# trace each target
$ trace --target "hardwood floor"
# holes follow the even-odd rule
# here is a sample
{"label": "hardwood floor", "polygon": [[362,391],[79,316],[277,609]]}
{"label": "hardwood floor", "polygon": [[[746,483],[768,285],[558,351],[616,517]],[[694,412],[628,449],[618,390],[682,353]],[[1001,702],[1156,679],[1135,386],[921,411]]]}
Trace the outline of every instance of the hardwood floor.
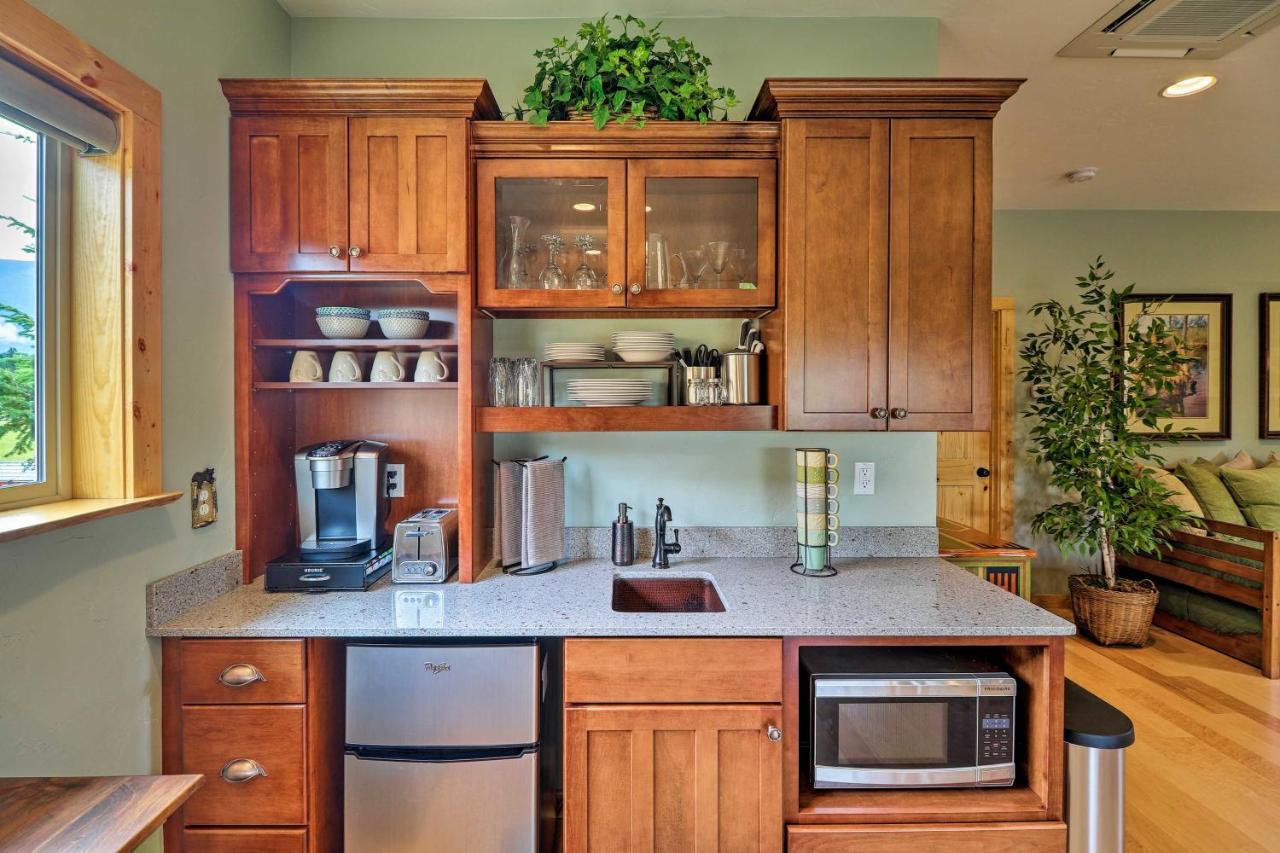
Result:
{"label": "hardwood floor", "polygon": [[1197,851],[1212,853],[1280,850],[1280,688],[1280,682],[1265,679],[1253,668],[1185,639],[1153,628],[1153,642],[1143,649],[1103,648],[1074,636],[1066,645],[1066,676],[1125,711],[1135,723],[1136,742],[1126,755],[1127,793],[1127,853]]}

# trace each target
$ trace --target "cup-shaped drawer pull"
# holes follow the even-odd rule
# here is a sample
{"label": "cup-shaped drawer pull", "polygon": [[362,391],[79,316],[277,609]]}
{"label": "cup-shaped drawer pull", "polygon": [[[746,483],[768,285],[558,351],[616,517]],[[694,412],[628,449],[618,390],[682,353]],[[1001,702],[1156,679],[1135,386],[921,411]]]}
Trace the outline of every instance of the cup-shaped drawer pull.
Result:
{"label": "cup-shaped drawer pull", "polygon": [[267,682],[265,677],[254,665],[241,663],[228,666],[218,675],[218,681],[225,686],[236,688],[247,686],[255,682]]}
{"label": "cup-shaped drawer pull", "polygon": [[767,725],[766,734],[769,741],[776,743],[781,741],[783,737],[782,731],[777,727],[773,725]]}
{"label": "cup-shaped drawer pull", "polygon": [[236,758],[230,760],[224,765],[219,774],[222,779],[231,783],[240,783],[247,782],[258,776],[267,777],[268,773],[257,761],[247,758]]}

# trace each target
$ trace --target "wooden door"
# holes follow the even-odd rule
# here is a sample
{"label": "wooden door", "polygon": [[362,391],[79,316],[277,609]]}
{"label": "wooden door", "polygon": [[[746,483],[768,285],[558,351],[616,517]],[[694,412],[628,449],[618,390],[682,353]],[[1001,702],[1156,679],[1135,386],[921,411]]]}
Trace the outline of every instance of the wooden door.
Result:
{"label": "wooden door", "polygon": [[1012,477],[1013,398],[1016,350],[1015,309],[1013,299],[998,297],[992,300],[991,325],[994,344],[992,350],[992,416],[990,430],[978,432],[939,432],[937,440],[937,516],[997,537],[1011,538],[1013,524]]}
{"label": "wooden door", "polygon": [[991,121],[972,119],[893,120],[891,132],[889,398],[889,429],[927,431],[989,429],[991,398]]}
{"label": "wooden door", "polygon": [[231,264],[233,272],[340,271],[347,269],[347,118],[337,117],[272,116],[268,117],[238,117],[231,119]]}
{"label": "wooden door", "polygon": [[363,117],[350,119],[350,266],[353,271],[448,272],[466,272],[468,253],[467,189],[468,185],[468,158],[465,120],[415,117]]}
{"label": "wooden door", "polygon": [[[772,159],[634,159],[627,163],[627,306],[637,308],[738,308],[771,307],[775,304],[776,185],[777,162]],[[657,268],[658,254],[649,241],[661,238],[672,257],[662,272]]]}
{"label": "wooden door", "polygon": [[885,430],[888,329],[888,270],[889,123],[885,120],[789,120],[785,122],[782,263],[786,283],[784,428],[791,430]]}
{"label": "wooden door", "polygon": [[[482,308],[560,311],[621,308],[626,306],[626,161],[602,159],[480,159],[476,168],[478,305]],[[567,279],[572,277],[582,258],[575,241],[580,237],[590,237],[592,255],[586,256],[599,286],[582,289],[546,289],[541,278],[551,261],[546,238],[559,235],[564,245],[558,264]],[[526,273],[524,281],[514,286],[509,275],[512,248],[511,221],[514,216],[528,221],[519,240],[530,251],[517,261]]]}
{"label": "wooden door", "polygon": [[768,739],[769,726],[780,725],[781,705],[590,705],[568,707],[565,712],[565,853],[712,853],[745,853],[782,850],[782,744]]}

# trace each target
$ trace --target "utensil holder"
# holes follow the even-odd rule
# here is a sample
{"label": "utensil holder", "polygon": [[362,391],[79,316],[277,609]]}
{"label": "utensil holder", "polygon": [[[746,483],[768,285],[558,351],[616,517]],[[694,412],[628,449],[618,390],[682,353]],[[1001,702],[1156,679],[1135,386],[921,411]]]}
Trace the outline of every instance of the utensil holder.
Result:
{"label": "utensil holder", "polygon": [[761,355],[757,353],[733,351],[723,354],[721,367],[722,379],[727,385],[727,405],[758,405],[761,401]]}

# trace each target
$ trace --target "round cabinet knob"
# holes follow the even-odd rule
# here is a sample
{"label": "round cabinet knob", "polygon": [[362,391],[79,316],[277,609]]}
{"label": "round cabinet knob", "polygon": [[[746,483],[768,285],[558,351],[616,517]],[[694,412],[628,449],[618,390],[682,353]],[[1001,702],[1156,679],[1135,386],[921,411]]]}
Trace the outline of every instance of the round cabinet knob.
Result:
{"label": "round cabinet knob", "polygon": [[340,247],[335,245],[329,247],[329,253],[332,257],[337,258],[341,258],[342,254],[342,251]]}
{"label": "round cabinet knob", "polygon": [[870,415],[873,419],[880,420],[887,420],[888,416],[888,409],[881,407],[871,408]]}
{"label": "round cabinet knob", "polygon": [[639,283],[632,283],[630,286],[630,291],[633,295],[637,295],[641,293],[643,288]]}
{"label": "round cabinet knob", "polygon": [[979,467],[976,471],[977,476],[980,478],[986,478],[990,476],[991,472],[988,468],[984,467]]}
{"label": "round cabinet knob", "polygon": [[229,761],[224,765],[219,774],[221,778],[230,783],[241,783],[249,781],[258,776],[267,777],[268,773],[259,763],[252,759],[246,758],[237,758]]}
{"label": "round cabinet knob", "polygon": [[353,246],[349,248],[348,253],[351,258],[359,258],[362,254],[362,249],[357,246]]}
{"label": "round cabinet knob", "polygon": [[767,736],[770,741],[776,743],[782,741],[783,733],[779,728],[773,725],[769,725],[767,728]]}
{"label": "round cabinet knob", "polygon": [[907,409],[898,407],[891,410],[891,414],[892,418],[900,420],[905,419],[909,414]]}
{"label": "round cabinet knob", "polygon": [[615,283],[611,285],[611,291],[615,294],[622,294],[624,291],[624,286],[620,283]]}
{"label": "round cabinet knob", "polygon": [[244,687],[255,682],[267,682],[265,676],[255,667],[249,664],[233,664],[224,669],[218,677],[218,681],[226,686],[236,688]]}

